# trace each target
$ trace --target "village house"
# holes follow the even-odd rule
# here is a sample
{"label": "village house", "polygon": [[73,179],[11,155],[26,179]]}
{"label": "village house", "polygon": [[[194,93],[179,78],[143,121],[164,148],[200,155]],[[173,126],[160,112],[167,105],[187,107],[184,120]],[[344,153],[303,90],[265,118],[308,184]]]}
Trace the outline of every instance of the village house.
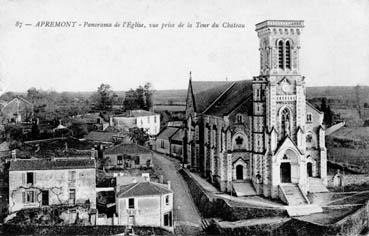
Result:
{"label": "village house", "polygon": [[171,156],[175,157],[182,158],[183,152],[183,146],[184,132],[183,128],[173,127],[166,127],[165,129],[160,132],[156,139],[156,143],[155,147],[157,152]]}
{"label": "village house", "polygon": [[110,119],[110,125],[118,128],[122,130],[128,130],[135,127],[144,129],[149,135],[153,136],[158,134],[160,130],[160,115],[149,111],[143,110],[131,110],[121,114],[117,115],[113,115]]}
{"label": "village house", "polygon": [[153,166],[152,157],[152,152],[148,149],[142,146],[132,143],[123,143],[109,148],[104,151],[104,169],[115,168],[120,168],[124,169],[135,168],[150,168]]}
{"label": "village house", "polygon": [[167,185],[150,182],[139,182],[121,186],[116,192],[116,210],[118,217],[118,222],[120,225],[139,226],[143,226],[160,227],[168,230],[173,231],[173,192],[170,188],[170,183]]}
{"label": "village house", "polygon": [[58,205],[81,205],[86,204],[92,209],[96,208],[96,166],[94,158],[56,158],[52,159],[14,159],[10,161],[9,174],[9,213],[28,208],[37,208],[45,206]]}

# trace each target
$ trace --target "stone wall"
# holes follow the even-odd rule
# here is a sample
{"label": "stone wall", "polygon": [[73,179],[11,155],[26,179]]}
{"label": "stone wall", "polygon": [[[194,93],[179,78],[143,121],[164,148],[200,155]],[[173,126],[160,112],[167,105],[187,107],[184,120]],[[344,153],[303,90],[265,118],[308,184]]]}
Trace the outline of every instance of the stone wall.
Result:
{"label": "stone wall", "polygon": [[232,201],[226,200],[204,190],[186,171],[182,169],[180,172],[187,183],[195,203],[202,215],[202,216],[206,218],[211,217],[217,217],[227,221],[232,221],[248,219],[262,217],[286,216],[286,211],[273,208],[261,207],[252,207],[240,206],[240,204],[233,204]]}
{"label": "stone wall", "polygon": [[[353,185],[358,185],[369,184],[369,174],[346,174],[342,176],[344,186]],[[328,178],[328,187],[335,187],[333,181],[333,175],[329,175]]]}
{"label": "stone wall", "polygon": [[369,227],[369,201],[364,206],[334,224],[322,225],[310,222],[303,221],[296,218],[291,218],[291,219],[269,224],[263,224],[233,227],[224,227],[224,222],[221,226],[217,221],[213,222],[215,226],[217,233],[221,235],[262,235],[273,236],[298,235],[331,236],[329,235],[342,236],[350,236],[359,235],[361,232]]}

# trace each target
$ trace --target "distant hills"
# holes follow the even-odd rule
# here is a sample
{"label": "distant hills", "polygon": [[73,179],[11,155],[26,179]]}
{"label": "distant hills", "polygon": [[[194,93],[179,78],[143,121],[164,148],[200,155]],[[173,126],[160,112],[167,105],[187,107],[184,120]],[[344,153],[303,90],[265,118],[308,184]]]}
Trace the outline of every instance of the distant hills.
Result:
{"label": "distant hills", "polygon": [[[326,86],[322,87],[307,87],[307,98],[310,99],[326,97],[332,100],[341,101],[347,104],[351,104],[357,101],[357,98],[359,98],[361,104],[369,103],[369,86],[359,86],[358,88],[355,86]],[[187,92],[187,89],[178,89],[176,90],[156,90],[154,93],[154,104],[185,104]],[[74,97],[82,97],[87,98],[91,96],[94,92],[90,91],[83,92],[71,92],[64,92],[66,95]],[[124,96],[125,91],[113,91],[119,96]],[[26,95],[26,93],[15,93],[21,95]]]}

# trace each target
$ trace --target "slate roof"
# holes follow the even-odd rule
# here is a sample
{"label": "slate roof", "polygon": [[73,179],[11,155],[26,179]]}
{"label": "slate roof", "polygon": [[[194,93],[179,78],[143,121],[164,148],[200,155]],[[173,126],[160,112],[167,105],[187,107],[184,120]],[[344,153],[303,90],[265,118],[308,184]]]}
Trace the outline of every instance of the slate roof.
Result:
{"label": "slate roof", "polygon": [[177,132],[171,137],[172,140],[181,141],[183,141],[184,134],[184,130],[181,128],[179,128]]}
{"label": "slate roof", "polygon": [[15,171],[38,170],[45,170],[68,169],[88,169],[92,168],[95,169],[95,160],[90,158],[65,158],[61,159],[56,159],[52,160],[48,159],[19,159],[10,161],[10,166],[9,171]]}
{"label": "slate roof", "polygon": [[161,131],[157,137],[157,139],[161,139],[168,140],[180,129],[176,127],[166,127],[165,129]]}
{"label": "slate roof", "polygon": [[252,94],[252,80],[243,80],[241,81],[237,81],[220,96],[216,99],[215,103],[206,109],[204,113],[210,115],[219,116],[223,116],[227,115],[238,106],[247,100]]}
{"label": "slate roof", "polygon": [[114,142],[114,137],[119,135],[115,132],[111,132],[95,131],[91,131],[91,132],[86,135],[88,136],[85,136],[85,139],[98,142]]}
{"label": "slate roof", "polygon": [[120,186],[120,188],[117,194],[116,193],[116,197],[121,198],[134,197],[141,196],[145,196],[160,195],[172,193],[172,191],[168,189],[165,185],[160,184],[151,182],[137,182],[139,183],[135,183],[127,185]]}
{"label": "slate roof", "polygon": [[148,149],[142,146],[132,143],[124,143],[122,144],[116,145],[105,150],[104,153],[107,154],[139,154],[150,153],[152,152]]}
{"label": "slate roof", "polygon": [[227,81],[191,81],[192,89],[194,97],[195,105],[196,112],[202,113],[217,97],[218,97],[228,88],[235,82]]}
{"label": "slate roof", "polygon": [[191,86],[193,93],[196,112],[200,113],[205,112],[205,114],[220,116],[227,115],[244,101],[252,94],[252,80],[243,80],[241,81],[191,81]]}

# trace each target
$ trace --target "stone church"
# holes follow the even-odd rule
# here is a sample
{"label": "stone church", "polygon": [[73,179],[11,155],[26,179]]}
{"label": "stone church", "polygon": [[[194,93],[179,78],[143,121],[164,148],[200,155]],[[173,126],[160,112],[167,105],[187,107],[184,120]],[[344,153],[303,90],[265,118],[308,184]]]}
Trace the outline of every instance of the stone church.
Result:
{"label": "stone church", "polygon": [[319,192],[328,191],[325,187],[327,180],[327,157],[325,143],[325,131],[322,125],[323,119],[323,113],[306,101],[305,77],[300,74],[300,36],[304,27],[304,21],[286,20],[267,20],[256,25],[256,31],[259,38],[260,64],[260,76],[254,76],[252,80],[232,81],[193,81],[190,74],[186,105],[186,128],[184,149],[185,153],[183,162],[189,165],[192,170],[198,172],[225,192],[232,192],[239,196],[256,195],[262,195],[266,197],[279,198],[287,204],[293,204],[299,201],[309,203],[306,194],[310,192]]}

